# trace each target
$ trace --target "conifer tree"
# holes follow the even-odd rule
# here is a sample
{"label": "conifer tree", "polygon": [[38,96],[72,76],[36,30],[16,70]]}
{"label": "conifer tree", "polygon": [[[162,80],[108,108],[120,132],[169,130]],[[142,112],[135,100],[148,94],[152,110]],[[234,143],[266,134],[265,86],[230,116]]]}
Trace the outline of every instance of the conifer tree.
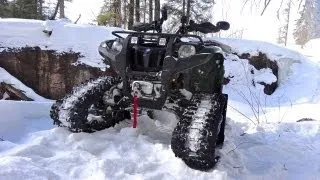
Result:
{"label": "conifer tree", "polygon": [[0,17],[4,18],[9,17],[11,16],[11,12],[9,8],[9,4],[7,0],[0,0]]}
{"label": "conifer tree", "polygon": [[284,44],[286,47],[288,40],[288,35],[290,20],[290,16],[292,4],[292,0],[289,0],[287,5],[285,9],[283,11],[284,20],[283,18],[284,23],[279,29],[277,42],[280,44]]}
{"label": "conifer tree", "polygon": [[296,44],[303,46],[302,47],[310,40],[314,38],[318,38],[320,37],[320,33],[319,28],[320,30],[319,12],[320,8],[319,6],[320,4],[316,1],[318,0],[306,0],[304,5],[303,8],[300,13],[300,17],[296,22],[296,29],[295,29],[293,34],[296,42]]}

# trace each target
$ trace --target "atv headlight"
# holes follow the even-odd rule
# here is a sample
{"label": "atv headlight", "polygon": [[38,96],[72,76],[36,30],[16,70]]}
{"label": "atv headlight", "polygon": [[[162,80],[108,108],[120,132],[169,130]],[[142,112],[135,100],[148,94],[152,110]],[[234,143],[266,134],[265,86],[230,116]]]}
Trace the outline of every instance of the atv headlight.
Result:
{"label": "atv headlight", "polygon": [[114,41],[111,48],[112,50],[119,51],[119,53],[122,49],[122,43],[117,41]]}
{"label": "atv headlight", "polygon": [[194,46],[190,45],[184,45],[180,46],[180,47],[178,51],[178,54],[179,58],[185,58],[193,55],[196,54],[196,50]]}
{"label": "atv headlight", "polygon": [[101,45],[101,47],[106,48],[107,46],[106,42],[103,42]]}

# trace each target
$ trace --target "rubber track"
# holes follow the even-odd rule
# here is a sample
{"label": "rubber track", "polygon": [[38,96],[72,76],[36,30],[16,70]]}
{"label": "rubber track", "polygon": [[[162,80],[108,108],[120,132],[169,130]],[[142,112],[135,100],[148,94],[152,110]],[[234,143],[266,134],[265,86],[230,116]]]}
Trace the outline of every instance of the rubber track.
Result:
{"label": "rubber track", "polygon": [[180,116],[180,119],[172,134],[171,147],[175,155],[183,160],[189,167],[194,169],[203,171],[207,171],[213,168],[217,162],[215,155],[215,149],[218,136],[220,130],[220,126],[223,120],[227,101],[227,96],[222,94],[206,95],[197,95],[195,94],[191,100],[189,105]]}
{"label": "rubber track", "polygon": [[67,127],[73,132],[92,132],[96,130],[101,130],[113,126],[116,122],[101,122],[100,127],[94,129],[94,128],[89,126],[86,119],[88,115],[88,108],[92,105],[97,103],[102,100],[104,92],[108,91],[110,88],[119,83],[115,78],[107,76],[108,77],[101,77],[97,79],[91,80],[87,82],[73,88],[72,92],[62,99],[57,101],[53,104],[51,108],[50,115],[56,125]]}

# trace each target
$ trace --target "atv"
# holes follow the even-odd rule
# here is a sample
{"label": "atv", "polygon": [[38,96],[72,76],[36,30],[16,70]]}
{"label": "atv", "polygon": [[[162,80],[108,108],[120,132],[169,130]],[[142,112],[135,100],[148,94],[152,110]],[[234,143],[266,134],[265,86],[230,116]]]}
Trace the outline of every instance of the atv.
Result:
{"label": "atv", "polygon": [[180,158],[191,168],[204,171],[212,169],[219,159],[215,156],[215,148],[222,145],[224,141],[224,134],[228,96],[222,93],[224,72],[224,52],[217,46],[211,42],[204,42],[200,36],[187,34],[191,32],[211,33],[229,29],[229,23],[221,21],[214,25],[208,22],[198,24],[191,20],[188,23],[185,15],[181,19],[182,24],[176,34],[162,33],[161,27],[167,16],[166,8],[162,8],[162,18],[151,23],[135,25],[132,31],[113,31],[114,39],[103,41],[99,47],[99,52],[106,62],[117,75],[113,76],[100,77],[89,81],[74,88],[71,93],[62,99],[55,102],[52,106],[50,115],[56,125],[67,127],[73,132],[93,132],[112,127],[123,120],[132,118],[134,128],[137,124],[137,117],[142,114],[146,114],[153,118],[152,110],[167,110],[175,113],[179,120],[172,134],[171,147],[175,155]]}

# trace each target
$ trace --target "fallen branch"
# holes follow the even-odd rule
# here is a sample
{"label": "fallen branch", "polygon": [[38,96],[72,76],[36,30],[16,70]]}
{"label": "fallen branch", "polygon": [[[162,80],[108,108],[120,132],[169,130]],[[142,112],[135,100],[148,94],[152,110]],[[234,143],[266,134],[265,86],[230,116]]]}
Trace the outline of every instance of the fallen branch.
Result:
{"label": "fallen branch", "polygon": [[239,111],[239,110],[235,108],[230,105],[227,105],[236,111],[240,114],[242,115],[249,120],[255,125],[257,125],[254,121],[243,113]]}
{"label": "fallen branch", "polygon": [[10,84],[4,83],[6,82],[2,82],[1,81],[0,86],[1,91],[6,92],[9,96],[11,98],[15,98],[13,99],[20,100],[31,101],[34,100],[28,97],[24,94],[25,92],[18,89],[14,87]]}
{"label": "fallen branch", "polygon": [[73,23],[76,24],[77,24],[77,23],[80,19],[81,18],[81,14],[79,14],[79,15],[75,22]]}

